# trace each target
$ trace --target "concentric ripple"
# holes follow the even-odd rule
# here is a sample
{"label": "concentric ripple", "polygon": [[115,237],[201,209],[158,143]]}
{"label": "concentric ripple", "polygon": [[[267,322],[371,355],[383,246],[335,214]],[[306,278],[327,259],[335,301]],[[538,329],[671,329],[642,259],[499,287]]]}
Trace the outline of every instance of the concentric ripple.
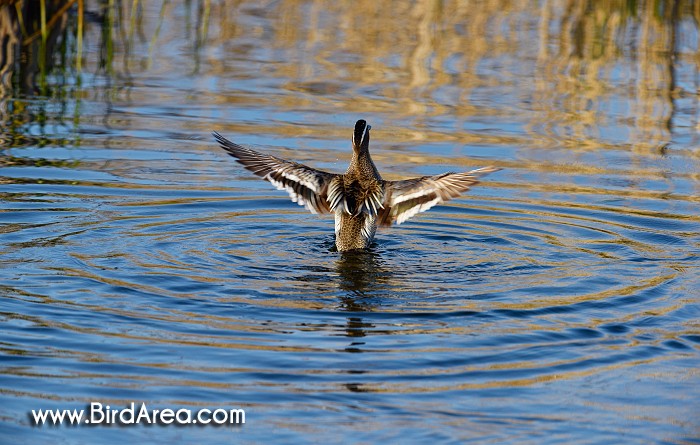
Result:
{"label": "concentric ripple", "polygon": [[[582,437],[591,433],[585,421],[575,421],[557,407],[571,400],[607,429],[596,434],[613,438],[618,426],[603,413],[633,409],[623,401],[606,401],[606,388],[632,384],[630,370],[666,409],[674,410],[666,385],[690,381],[682,361],[696,358],[700,339],[696,329],[700,219],[682,199],[669,204],[644,199],[632,210],[619,204],[614,190],[602,195],[572,195],[568,201],[555,200],[553,192],[520,192],[505,171],[469,194],[399,226],[380,231],[370,252],[341,254],[333,251],[333,219],[312,216],[261,182],[235,181],[232,187],[202,186],[184,189],[167,183],[151,188],[90,182],[69,184],[27,178],[25,185],[5,185],[3,247],[3,398],[6,414],[33,401],[45,408],[84,405],[97,398],[118,407],[134,400],[156,400],[162,404],[201,406],[236,404],[285,430],[279,412],[313,415],[333,405],[323,418],[330,422],[345,416],[381,412],[392,423],[429,415],[447,429],[457,417],[478,432],[495,422],[514,429],[498,436],[511,439],[524,418],[555,435],[561,422],[572,426],[566,437]],[[528,410],[502,418],[501,409],[514,397],[541,400],[536,417]],[[393,435],[380,423],[371,425],[366,434]],[[581,396],[584,384],[598,382],[589,399]],[[674,377],[655,381],[659,367]],[[673,415],[691,420],[683,409]]]}
{"label": "concentric ripple", "polygon": [[[698,9],[693,2],[574,2],[481,1],[475,9],[465,2],[281,2],[260,5],[255,2],[79,2],[86,10],[82,55],[77,55],[77,4],[46,30],[62,52],[39,62],[39,38],[0,72],[0,421],[0,443],[149,443],[696,443],[698,436],[700,345],[700,158],[698,154]],[[502,168],[463,196],[379,233],[369,252],[335,253],[332,216],[313,216],[230,159],[214,144],[212,130],[270,154],[338,173],[347,168],[353,122],[362,117],[372,124],[372,155],[383,177],[390,180],[491,166]],[[239,428],[152,426],[32,427],[30,410],[82,408],[94,401],[117,407],[143,402],[154,408],[245,408],[247,423]],[[0,0],[0,15],[16,6]]]}
{"label": "concentric ripple", "polygon": [[[389,410],[388,415],[403,418],[402,403],[409,402],[449,422],[450,411],[474,407],[458,396],[449,408],[421,404],[422,395],[461,394],[492,400],[476,424],[519,422],[515,418],[498,420],[495,400],[513,392],[539,398],[548,385],[558,385],[565,399],[568,388],[590,378],[607,380],[631,367],[649,370],[697,350],[698,336],[688,323],[693,309],[683,303],[699,279],[694,275],[700,219],[692,216],[641,212],[634,215],[606,205],[508,199],[473,195],[403,225],[380,232],[371,252],[344,254],[333,252],[332,220],[309,216],[277,194],[246,197],[249,192],[207,190],[171,198],[137,193],[128,198],[94,194],[97,188],[76,186],[69,196],[64,185],[54,193],[15,194],[2,215],[15,218],[3,234],[5,265],[13,264],[13,279],[4,278],[4,400],[48,399],[47,408],[99,397],[115,405],[143,397],[193,405],[234,400],[254,412],[271,414],[277,404],[290,405],[284,410],[310,412],[330,403],[350,403],[348,393],[361,394],[365,410]],[[555,411],[535,421],[550,429],[564,414]],[[31,382],[40,377],[44,383],[34,390]]]}

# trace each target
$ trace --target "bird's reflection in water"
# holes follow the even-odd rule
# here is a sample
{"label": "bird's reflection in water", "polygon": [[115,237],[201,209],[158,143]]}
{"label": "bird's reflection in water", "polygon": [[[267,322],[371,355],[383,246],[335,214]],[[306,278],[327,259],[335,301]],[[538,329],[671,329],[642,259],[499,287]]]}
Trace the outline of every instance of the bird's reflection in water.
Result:
{"label": "bird's reflection in water", "polygon": [[354,312],[371,311],[373,307],[372,300],[386,283],[390,275],[382,263],[380,254],[373,250],[359,250],[353,251],[341,252],[336,264],[336,269],[339,279],[339,287],[347,293],[341,298],[342,306],[345,310]]}
{"label": "bird's reflection in water", "polygon": [[[391,274],[382,261],[379,252],[373,250],[365,250],[341,252],[336,264],[336,269],[339,278],[338,287],[345,292],[340,298],[341,308],[349,312],[371,312],[378,304],[377,299],[390,278]],[[346,336],[352,339],[344,351],[351,353],[364,353],[367,335],[376,327],[371,323],[365,321],[362,317],[356,315],[347,317],[345,330]],[[352,392],[368,392],[363,383],[355,381],[346,383],[345,387]],[[366,374],[367,369],[347,369],[349,375],[357,375]]]}

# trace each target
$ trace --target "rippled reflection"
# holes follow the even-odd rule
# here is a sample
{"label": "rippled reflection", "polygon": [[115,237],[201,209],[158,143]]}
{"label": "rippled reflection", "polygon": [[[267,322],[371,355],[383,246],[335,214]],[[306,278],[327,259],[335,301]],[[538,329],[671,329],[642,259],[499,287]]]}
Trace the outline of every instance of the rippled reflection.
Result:
{"label": "rippled reflection", "polygon": [[[167,407],[246,408],[248,424],[239,429],[158,427],[158,439],[220,442],[232,440],[294,442],[352,437],[354,441],[617,442],[622,437],[636,442],[685,443],[697,437],[700,259],[698,132],[698,2],[507,1],[327,2],[287,0],[265,5],[246,1],[134,2],[27,2],[0,2],[0,321],[0,443],[52,440],[69,443],[153,440],[153,428],[38,428],[27,425],[29,409],[83,407],[92,400],[119,406],[138,400]],[[396,179],[490,165],[505,167],[470,193],[396,227],[379,231],[371,251],[340,253],[333,251],[333,219],[313,216],[229,160],[209,137],[212,130],[270,153],[338,173],[347,167],[352,122],[364,117],[373,124],[373,156],[385,178]],[[40,3],[46,8],[43,30]]]}

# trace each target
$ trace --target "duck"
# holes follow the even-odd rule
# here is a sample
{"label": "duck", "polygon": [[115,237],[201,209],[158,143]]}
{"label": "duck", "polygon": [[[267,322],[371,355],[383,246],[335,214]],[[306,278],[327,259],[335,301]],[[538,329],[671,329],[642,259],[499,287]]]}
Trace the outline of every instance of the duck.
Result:
{"label": "duck", "polygon": [[363,119],[356,121],[351,141],[353,152],[349,166],[344,174],[328,172],[253,150],[230,141],[217,132],[212,135],[223,149],[247,170],[268,181],[278,189],[288,192],[292,200],[315,214],[333,213],[335,218],[335,246],[339,252],[368,249],[373,241],[378,226],[389,226],[402,223],[417,214],[458,196],[467,191],[485,175],[498,171],[498,167],[488,166],[465,172],[449,172],[438,175],[391,181],[382,179],[370,155],[369,147],[371,126]]}

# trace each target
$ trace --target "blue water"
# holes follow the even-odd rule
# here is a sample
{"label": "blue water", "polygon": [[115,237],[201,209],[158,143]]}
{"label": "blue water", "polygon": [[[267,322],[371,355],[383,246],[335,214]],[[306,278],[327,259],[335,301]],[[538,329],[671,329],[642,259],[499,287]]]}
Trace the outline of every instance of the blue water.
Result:
{"label": "blue water", "polygon": [[[700,324],[700,187],[697,8],[689,1],[672,10],[652,3],[577,6],[566,2],[382,3],[283,1],[275,4],[186,2],[109,6],[88,2],[80,71],[76,66],[76,7],[55,37],[65,48],[53,57],[44,83],[28,68],[11,67],[0,91],[0,199],[0,443],[306,443],[696,443],[700,437]],[[371,251],[351,254],[333,252],[333,218],[313,216],[236,163],[216,146],[211,130],[270,154],[338,173],[347,167],[353,123],[363,117],[372,125],[372,156],[385,179],[398,179],[492,165],[502,168],[462,197],[378,233]],[[30,410],[86,408],[92,401],[116,407],[145,403],[152,408],[245,409],[246,424],[238,426],[34,426]]]}

